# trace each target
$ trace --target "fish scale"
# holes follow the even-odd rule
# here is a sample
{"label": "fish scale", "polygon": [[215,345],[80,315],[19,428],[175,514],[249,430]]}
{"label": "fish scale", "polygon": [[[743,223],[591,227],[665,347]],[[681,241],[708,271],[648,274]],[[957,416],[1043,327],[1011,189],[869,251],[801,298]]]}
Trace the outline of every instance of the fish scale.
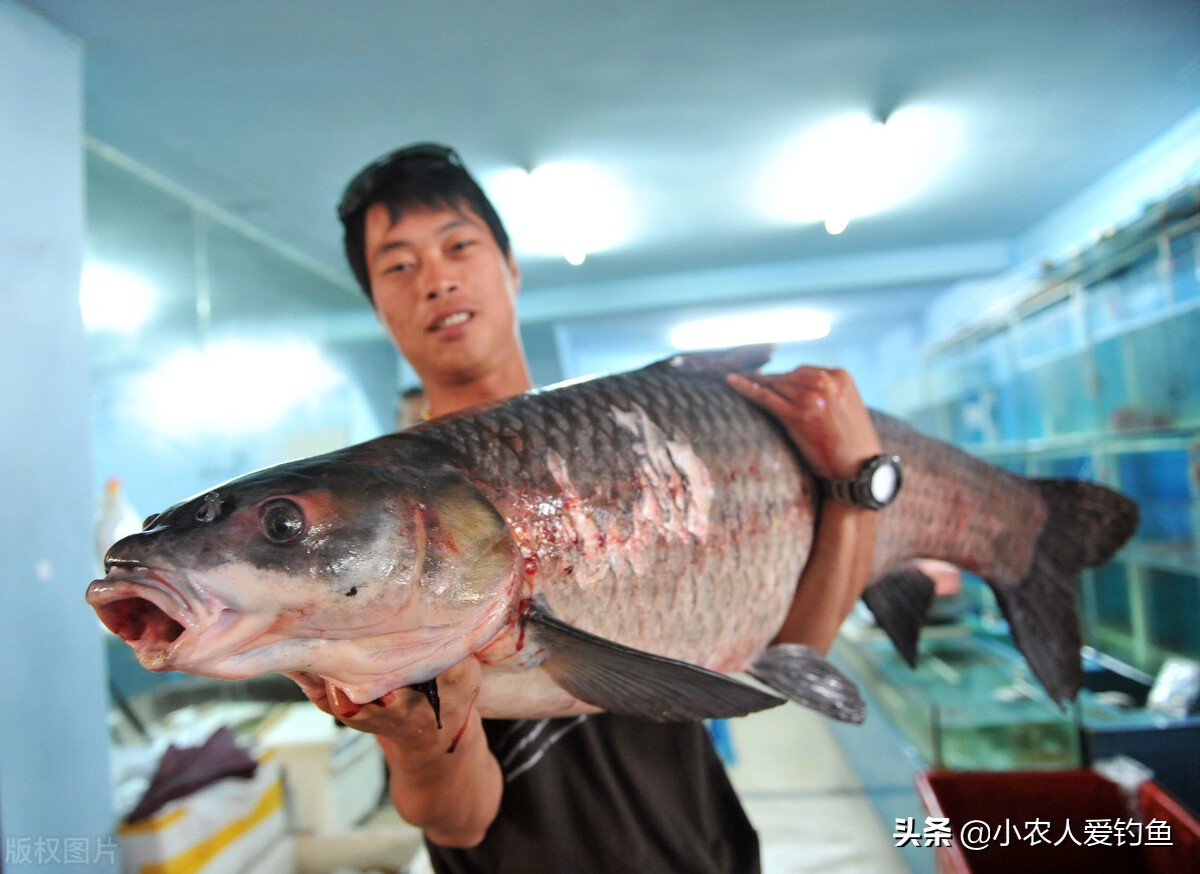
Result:
{"label": "fish scale", "polygon": [[[605,537],[605,547],[591,553],[580,544],[516,537],[524,553],[536,557],[538,570],[530,594],[543,594],[563,620],[597,635],[720,670],[742,669],[777,631],[801,571],[812,529],[812,493],[794,452],[767,417],[708,374],[681,374],[671,381],[637,372],[598,382],[580,384],[563,393],[535,393],[469,417],[452,416],[416,429],[413,435],[440,444],[460,461],[476,486],[517,531],[540,531],[536,508],[561,496],[562,487],[546,465],[546,452],[559,452],[567,466],[567,477]],[[615,412],[628,413],[694,452],[703,467],[718,474],[707,538],[690,537],[681,528],[682,505],[693,498],[687,472],[672,459],[654,476],[637,463],[639,442],[616,422]],[[479,441],[479,431],[494,432],[500,419],[520,435],[524,450],[515,458]],[[607,446],[594,442],[592,451],[562,442],[568,427],[572,433],[612,434]],[[755,599],[746,599],[738,568],[755,567]],[[653,501],[664,524],[651,526],[643,505]],[[667,489],[663,474],[673,473],[683,482],[682,494]],[[630,543],[627,531],[647,535],[649,542]],[[633,549],[642,556],[640,573],[628,558]],[[755,476],[759,469],[771,469],[772,477]]]}
{"label": "fish scale", "polygon": [[906,558],[937,556],[974,572],[984,570],[980,557],[988,558],[986,570],[997,584],[1016,583],[1028,572],[1038,533],[1046,518],[1044,505],[1037,499],[1035,482],[1006,472],[924,437],[909,427],[883,414],[873,413],[873,422],[885,446],[909,458],[905,487],[890,512],[882,515],[874,559],[876,575]]}

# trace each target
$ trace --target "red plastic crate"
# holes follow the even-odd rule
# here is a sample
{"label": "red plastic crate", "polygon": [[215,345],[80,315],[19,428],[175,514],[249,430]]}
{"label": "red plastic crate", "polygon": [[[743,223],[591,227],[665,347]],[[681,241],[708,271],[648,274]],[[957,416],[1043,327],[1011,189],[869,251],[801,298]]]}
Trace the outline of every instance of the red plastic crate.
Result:
{"label": "red plastic crate", "polygon": [[[1134,807],[1117,785],[1091,770],[1007,772],[930,771],[918,775],[915,783],[930,817],[949,819],[950,846],[937,846],[938,870],[944,874],[1010,874],[1014,872],[1129,872],[1133,874],[1195,874],[1200,871],[1200,824],[1179,802],[1151,781],[1142,785]],[[1153,819],[1162,822],[1151,830],[1147,826]],[[1163,843],[1169,828],[1169,846]]]}

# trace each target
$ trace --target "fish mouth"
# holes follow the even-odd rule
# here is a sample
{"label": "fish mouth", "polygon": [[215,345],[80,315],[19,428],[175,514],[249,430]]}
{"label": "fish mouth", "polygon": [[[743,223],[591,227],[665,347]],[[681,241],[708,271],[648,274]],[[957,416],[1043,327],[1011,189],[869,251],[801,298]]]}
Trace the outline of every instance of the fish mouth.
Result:
{"label": "fish mouth", "polygon": [[183,576],[174,581],[169,573],[128,562],[115,567],[105,578],[94,580],[87,589],[86,598],[104,625],[132,648],[140,665],[151,671],[184,671],[204,676],[228,679],[241,679],[259,673],[249,655],[279,641],[280,635],[271,635],[269,627],[279,619],[276,614],[247,616],[213,591],[198,593],[194,585]]}
{"label": "fish mouth", "polygon": [[178,591],[154,571],[142,569],[122,569],[121,573],[93,581],[88,587],[86,598],[106,627],[133,648],[143,666],[151,670],[168,670],[175,651],[185,633],[197,624],[197,620]]}

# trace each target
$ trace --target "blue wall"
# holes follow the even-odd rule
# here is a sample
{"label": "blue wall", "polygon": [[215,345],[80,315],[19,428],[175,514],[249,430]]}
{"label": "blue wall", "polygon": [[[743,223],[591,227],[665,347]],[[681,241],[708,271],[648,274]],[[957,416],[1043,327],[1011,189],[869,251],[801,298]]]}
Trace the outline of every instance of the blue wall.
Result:
{"label": "blue wall", "polygon": [[[4,493],[0,506],[0,693],[0,828],[5,846],[4,871],[116,871],[106,728],[107,698],[98,623],[82,597],[92,569],[88,402],[84,334],[78,302],[78,284],[83,244],[81,47],[20,5],[0,0],[0,265],[0,348],[5,353],[0,373],[0,487]],[[74,852],[86,853],[87,864],[66,862],[67,838]]]}

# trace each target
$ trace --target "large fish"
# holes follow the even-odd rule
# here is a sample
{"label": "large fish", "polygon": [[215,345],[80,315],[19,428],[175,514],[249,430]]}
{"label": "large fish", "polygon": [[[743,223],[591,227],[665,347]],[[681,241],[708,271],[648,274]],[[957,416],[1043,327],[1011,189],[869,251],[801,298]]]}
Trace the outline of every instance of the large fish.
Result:
{"label": "large fish", "polygon": [[[143,530],[114,543],[86,596],[106,625],[133,647],[144,667],[232,679],[283,671],[313,692],[329,679],[360,705],[402,686],[424,683],[471,654],[484,665],[479,711],[488,717],[539,717],[605,710],[663,720],[738,715],[781,702],[774,694],[725,675],[745,670],[786,697],[842,719],[862,720],[864,708],[853,686],[812,648],[770,644],[785,616],[810,550],[822,498],[816,483],[775,421],[726,386],[724,374],[761,367],[770,350],[755,348],[672,358],[635,372],[536,391],[334,452],[269,468],[229,481],[148,519]],[[872,584],[863,598],[910,663],[934,584],[913,565],[914,558],[944,559],[988,580],[1033,671],[1056,701],[1074,697],[1081,677],[1074,581],[1082,568],[1105,562],[1135,530],[1137,506],[1116,491],[1074,480],[1029,480],[992,467],[881,414],[872,413],[884,450],[903,457],[905,484],[897,501],[879,513]]]}

